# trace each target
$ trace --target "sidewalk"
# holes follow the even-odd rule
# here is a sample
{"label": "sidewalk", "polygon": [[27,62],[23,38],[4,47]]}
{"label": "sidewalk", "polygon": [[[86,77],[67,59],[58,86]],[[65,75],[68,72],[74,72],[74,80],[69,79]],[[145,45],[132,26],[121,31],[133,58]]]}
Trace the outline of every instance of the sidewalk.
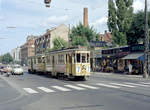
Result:
{"label": "sidewalk", "polygon": [[[112,73],[98,72],[91,72],[94,74],[106,76],[111,76],[109,75],[114,76],[124,77],[135,78],[143,78],[143,75],[130,75],[122,73]],[[150,77],[148,78],[149,80],[150,78]]]}

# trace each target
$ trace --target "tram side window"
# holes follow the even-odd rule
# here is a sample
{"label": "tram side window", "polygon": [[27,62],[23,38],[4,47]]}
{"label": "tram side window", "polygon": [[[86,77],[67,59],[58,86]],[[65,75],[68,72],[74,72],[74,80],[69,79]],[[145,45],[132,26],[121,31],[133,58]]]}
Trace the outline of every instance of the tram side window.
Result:
{"label": "tram side window", "polygon": [[77,59],[77,63],[81,63],[80,62],[81,57],[79,53],[75,56],[78,56],[76,57]]}
{"label": "tram side window", "polygon": [[36,64],[36,58],[34,58],[34,64]]}
{"label": "tram side window", "polygon": [[87,63],[89,63],[89,53],[87,53]]}
{"label": "tram side window", "polygon": [[82,54],[82,63],[86,63],[86,54]]}
{"label": "tram side window", "polygon": [[47,64],[50,64],[50,56],[48,56],[46,57],[47,61]]}
{"label": "tram side window", "polygon": [[40,57],[38,59],[38,63],[42,63],[42,61]]}

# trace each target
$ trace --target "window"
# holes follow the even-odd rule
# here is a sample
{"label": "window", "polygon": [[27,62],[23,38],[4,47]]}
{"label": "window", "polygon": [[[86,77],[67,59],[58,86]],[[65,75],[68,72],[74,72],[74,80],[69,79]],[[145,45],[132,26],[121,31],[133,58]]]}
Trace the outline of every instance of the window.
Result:
{"label": "window", "polygon": [[36,58],[32,59],[34,60],[34,64],[36,64]]}
{"label": "window", "polygon": [[89,63],[90,59],[89,61],[90,57],[88,52],[87,55],[87,63]]}
{"label": "window", "polygon": [[50,64],[50,56],[46,56],[47,64]]}
{"label": "window", "polygon": [[80,56],[81,57],[79,53],[77,53],[76,57],[77,55],[76,59],[77,57],[77,63],[80,63],[80,58],[81,60]]}
{"label": "window", "polygon": [[84,52],[82,55],[82,63],[86,63],[86,54]]}
{"label": "window", "polygon": [[42,63],[42,61],[40,57],[38,57],[38,63]]}
{"label": "window", "polygon": [[58,55],[58,63],[60,64],[64,64],[64,55]]}

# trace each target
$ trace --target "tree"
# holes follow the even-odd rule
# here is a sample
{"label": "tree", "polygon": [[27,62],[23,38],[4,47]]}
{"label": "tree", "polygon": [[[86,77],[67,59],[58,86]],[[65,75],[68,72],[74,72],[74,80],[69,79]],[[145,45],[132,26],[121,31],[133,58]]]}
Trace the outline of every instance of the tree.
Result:
{"label": "tree", "polygon": [[8,53],[7,53],[3,55],[2,58],[2,62],[8,64],[8,63],[13,62],[13,60],[12,56]]}
{"label": "tree", "polygon": [[122,46],[127,44],[127,40],[126,35],[132,23],[133,17],[133,7],[132,9],[133,0],[109,0],[108,3],[108,20],[107,24],[110,32],[112,33],[113,39],[113,43],[116,45]]}
{"label": "tree", "polygon": [[88,42],[92,41],[93,40],[98,40],[99,35],[98,34],[93,28],[94,27],[88,27],[90,26],[86,27],[84,26],[80,23],[76,26],[72,27],[72,31],[70,35],[71,40],[72,42],[71,41],[72,46],[76,46],[79,45],[84,46],[88,46]]}
{"label": "tree", "polygon": [[56,50],[68,47],[68,43],[63,39],[59,37],[55,38],[53,41],[54,45],[53,50]]}
{"label": "tree", "polygon": [[0,56],[0,64],[2,61],[2,56]]}
{"label": "tree", "polygon": [[[132,24],[128,32],[127,33],[127,37],[128,45],[141,43],[142,42],[144,41],[144,36],[145,38],[144,33],[144,11],[140,11],[136,13],[135,12]],[[149,25],[149,30],[150,28],[150,12],[148,12],[148,19],[149,17],[148,21]]]}

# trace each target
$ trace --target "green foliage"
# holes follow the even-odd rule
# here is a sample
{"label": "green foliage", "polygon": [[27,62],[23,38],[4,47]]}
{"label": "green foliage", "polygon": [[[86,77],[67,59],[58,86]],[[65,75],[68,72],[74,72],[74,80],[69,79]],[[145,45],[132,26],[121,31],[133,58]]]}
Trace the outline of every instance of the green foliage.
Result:
{"label": "green foliage", "polygon": [[0,63],[2,63],[2,56],[0,56]]}
{"label": "green foliage", "polygon": [[108,3],[108,20],[107,24],[110,32],[112,33],[113,39],[113,43],[116,45],[122,46],[127,44],[127,40],[126,35],[128,31],[129,30],[132,23],[133,17],[133,7],[132,9],[133,0],[109,0]]}
{"label": "green foliage", "polygon": [[68,43],[63,39],[59,37],[55,38],[53,41],[54,45],[53,50],[58,50],[63,48],[67,48],[68,47]]}
{"label": "green foliage", "polygon": [[72,41],[72,46],[77,46],[79,45],[84,46],[88,46],[88,42],[89,42],[95,39],[98,40],[99,34],[92,28],[94,27],[85,27],[80,23],[76,26],[72,27],[72,34],[71,32],[70,37]]}
{"label": "green foliage", "polygon": [[12,57],[10,54],[11,53],[7,53],[3,55],[2,58],[2,63],[4,63],[8,64],[12,62],[13,62],[13,58]]}
{"label": "green foliage", "polygon": [[[144,41],[143,39],[144,37],[144,24],[145,26],[144,21],[144,12],[142,11],[140,11],[134,14],[134,16],[133,21],[131,27],[127,33],[127,38],[129,46],[131,44],[137,44]],[[150,28],[150,12],[148,12],[148,24],[149,22],[148,26],[149,24],[149,30]],[[149,34],[150,36],[150,31]]]}
{"label": "green foliage", "polygon": [[86,37],[76,36],[77,37],[73,37],[72,40],[72,46],[79,46],[77,45],[83,46],[87,46],[88,48],[88,41]]}

